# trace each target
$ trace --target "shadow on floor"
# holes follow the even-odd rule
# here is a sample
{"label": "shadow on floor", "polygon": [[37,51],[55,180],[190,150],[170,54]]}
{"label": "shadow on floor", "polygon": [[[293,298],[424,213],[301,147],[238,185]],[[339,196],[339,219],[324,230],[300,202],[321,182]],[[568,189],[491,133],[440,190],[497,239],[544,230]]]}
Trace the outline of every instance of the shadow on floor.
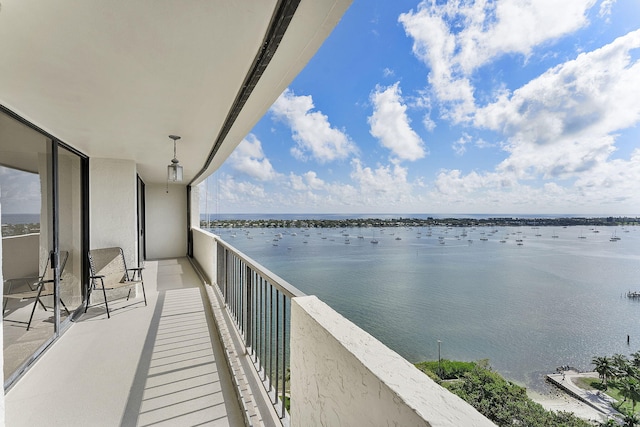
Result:
{"label": "shadow on floor", "polygon": [[[190,425],[233,426],[242,424],[243,420],[218,341],[212,341],[212,325],[204,305],[201,286],[188,287],[189,279],[184,277],[185,271],[192,274],[191,265],[183,265],[184,260],[167,260],[166,264],[159,263],[158,276],[164,279],[158,283],[159,292],[152,319],[121,422],[121,426]],[[168,289],[172,284],[179,289]]]}

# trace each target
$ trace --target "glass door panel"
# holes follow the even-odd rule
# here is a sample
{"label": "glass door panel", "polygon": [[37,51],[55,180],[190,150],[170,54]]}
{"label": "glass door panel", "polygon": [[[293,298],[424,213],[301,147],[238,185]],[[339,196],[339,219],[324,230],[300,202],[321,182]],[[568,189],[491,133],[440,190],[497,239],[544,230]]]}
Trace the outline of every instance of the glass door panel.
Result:
{"label": "glass door panel", "polygon": [[83,300],[82,289],[83,266],[82,229],[82,165],[81,158],[63,147],[58,147],[58,220],[59,238],[58,242],[60,257],[60,317],[63,322],[68,316],[67,310],[71,313],[81,305]]}
{"label": "glass door panel", "polygon": [[55,322],[53,298],[49,295],[53,289],[53,283],[46,281],[53,277],[51,273],[51,252],[53,247],[52,158],[53,141],[6,114],[0,111],[0,197],[2,232],[3,325],[4,369],[5,385],[11,382],[32,359],[55,337]]}

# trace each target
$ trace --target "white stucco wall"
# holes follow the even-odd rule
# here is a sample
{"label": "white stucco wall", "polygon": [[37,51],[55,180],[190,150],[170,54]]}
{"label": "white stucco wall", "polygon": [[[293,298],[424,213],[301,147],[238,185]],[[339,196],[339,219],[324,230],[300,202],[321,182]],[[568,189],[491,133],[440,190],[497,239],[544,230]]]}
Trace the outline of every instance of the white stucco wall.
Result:
{"label": "white stucco wall", "polygon": [[7,279],[38,276],[39,272],[39,260],[38,255],[40,244],[40,235],[36,233],[24,235],[13,236],[2,238],[2,247],[4,250],[5,256],[2,268],[3,277]]}
{"label": "white stucco wall", "polygon": [[91,249],[117,246],[123,248],[127,264],[132,266],[137,265],[137,205],[136,195],[137,187],[135,162],[130,160],[90,158],[90,241]]}
{"label": "white stucco wall", "polygon": [[167,185],[149,185],[145,186],[146,198],[145,208],[146,212],[146,247],[148,259],[159,259],[185,256],[187,252],[187,191],[185,185],[171,184],[167,189]]}
{"label": "white stucco wall", "polygon": [[291,427],[318,425],[327,426],[447,426],[452,427],[493,426],[494,424],[461,399],[438,385],[406,360],[322,302],[315,296],[293,298],[291,306]]}
{"label": "white stucco wall", "polygon": [[192,228],[193,242],[193,257],[198,263],[201,268],[208,278],[208,283],[212,283],[216,280],[217,262],[217,246],[214,235],[206,231],[196,228]]}

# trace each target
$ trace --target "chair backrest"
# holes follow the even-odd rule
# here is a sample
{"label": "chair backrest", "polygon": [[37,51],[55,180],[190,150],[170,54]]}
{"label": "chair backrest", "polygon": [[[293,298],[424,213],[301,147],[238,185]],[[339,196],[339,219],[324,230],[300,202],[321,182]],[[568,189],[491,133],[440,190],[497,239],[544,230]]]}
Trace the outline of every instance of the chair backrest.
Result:
{"label": "chair backrest", "polygon": [[105,282],[122,282],[126,277],[126,266],[123,252],[121,248],[117,247],[94,249],[89,251],[89,262],[92,276],[101,275],[105,276]]}

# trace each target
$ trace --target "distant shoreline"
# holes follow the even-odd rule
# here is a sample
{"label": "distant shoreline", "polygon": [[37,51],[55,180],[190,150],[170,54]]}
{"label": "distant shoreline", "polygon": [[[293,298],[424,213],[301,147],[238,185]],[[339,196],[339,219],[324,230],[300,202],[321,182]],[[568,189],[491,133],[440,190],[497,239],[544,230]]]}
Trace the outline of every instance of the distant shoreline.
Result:
{"label": "distant shoreline", "polygon": [[574,217],[542,218],[530,217],[523,218],[515,217],[461,218],[438,218],[432,217],[420,218],[414,217],[382,218],[341,218],[337,219],[325,218],[321,216],[315,218],[311,217],[305,218],[252,218],[234,219],[230,218],[220,219],[201,219],[200,226],[206,228],[341,228],[364,227],[424,227],[435,226],[458,227],[473,227],[510,226],[514,227],[529,226],[553,226],[560,227],[577,226],[598,227],[621,226],[635,226],[640,225],[640,217]]}

